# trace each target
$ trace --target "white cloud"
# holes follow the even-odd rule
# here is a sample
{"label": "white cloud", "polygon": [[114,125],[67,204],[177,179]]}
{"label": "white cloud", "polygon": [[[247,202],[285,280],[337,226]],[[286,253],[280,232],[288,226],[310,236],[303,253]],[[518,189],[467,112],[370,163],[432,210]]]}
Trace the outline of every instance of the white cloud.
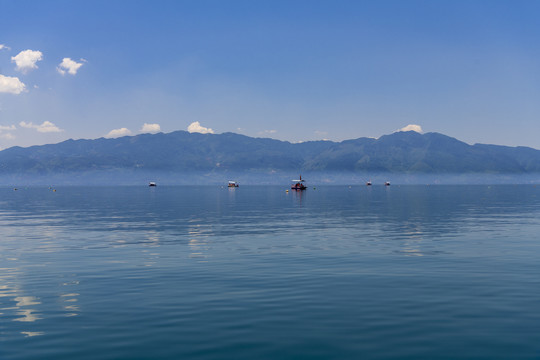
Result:
{"label": "white cloud", "polygon": [[131,133],[131,131],[129,129],[125,128],[121,128],[117,129],[114,129],[110,131],[107,135],[104,136],[107,138],[115,138],[130,135]]}
{"label": "white cloud", "polygon": [[0,139],[12,140],[15,139],[15,136],[9,132],[5,133],[3,132],[6,131],[12,131],[16,130],[16,129],[15,125],[11,125],[7,126],[3,125],[0,125]]}
{"label": "white cloud", "polygon": [[5,76],[0,74],[0,93],[6,93],[19,94],[24,91],[26,90],[26,88],[25,84],[20,81],[17,77],[13,77]]}
{"label": "white cloud", "polygon": [[210,128],[202,127],[198,121],[192,123],[188,126],[187,131],[191,133],[199,133],[206,134],[208,133],[213,134],[214,132],[214,130]]}
{"label": "white cloud", "polygon": [[144,124],[139,132],[144,133],[156,133],[161,131],[160,125],[158,124],[152,124],[144,123]]}
{"label": "white cloud", "polygon": [[419,133],[423,133],[423,131],[420,125],[410,124],[408,125],[395,131],[395,132],[399,132],[414,131]]}
{"label": "white cloud", "polygon": [[2,139],[11,140],[15,139],[15,136],[13,134],[9,133],[0,133],[0,138]]}
{"label": "white cloud", "polygon": [[6,46],[8,45],[0,44],[0,50],[5,50],[3,49],[8,50],[10,50],[10,47]]}
{"label": "white cloud", "polygon": [[59,128],[51,122],[49,121],[45,121],[41,124],[39,125],[35,125],[31,122],[27,123],[23,121],[22,120],[19,124],[19,125],[24,128],[28,128],[38,130],[36,131],[44,133],[57,132],[62,132],[63,130]]}
{"label": "white cloud", "polygon": [[264,130],[257,133],[260,135],[268,135],[277,133],[277,130],[273,130],[274,129],[270,130]]}
{"label": "white cloud", "polygon": [[[61,75],[65,75],[66,72],[70,74],[71,75],[76,75],[76,74],[78,70],[83,64],[83,62],[79,63],[75,61],[70,58],[63,58],[62,62],[61,62],[57,68],[57,70]],[[81,61],[85,62],[85,60],[81,58]]]}
{"label": "white cloud", "polygon": [[16,70],[26,73],[31,70],[38,68],[36,64],[37,62],[42,60],[43,56],[41,51],[28,50],[24,50],[15,56],[11,58],[12,62],[16,62]]}
{"label": "white cloud", "polygon": [[2,125],[0,125],[0,131],[11,131],[16,130],[16,129],[15,125],[6,126]]}

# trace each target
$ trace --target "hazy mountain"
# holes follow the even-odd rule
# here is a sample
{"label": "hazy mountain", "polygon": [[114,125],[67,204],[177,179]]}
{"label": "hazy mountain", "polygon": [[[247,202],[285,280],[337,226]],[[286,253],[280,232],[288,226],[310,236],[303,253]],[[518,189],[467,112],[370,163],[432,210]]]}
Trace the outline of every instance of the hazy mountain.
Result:
{"label": "hazy mountain", "polygon": [[375,139],[371,138],[362,138],[340,142],[314,141],[295,144],[267,138],[254,138],[233,133],[215,134],[203,134],[178,131],[170,133],[148,134],[113,139],[79,140],[69,140],[56,144],[24,148],[14,147],[0,151],[0,177],[4,183],[26,180],[31,184],[33,179],[71,179],[75,182],[104,182],[119,179],[120,183],[169,175],[201,178],[215,176],[221,179],[227,175],[258,174],[262,177],[270,174],[293,175],[299,172],[325,174],[339,173],[345,176],[379,174],[393,174],[402,176],[438,176],[446,174],[478,176],[484,174],[517,175],[524,174],[533,175],[540,174],[540,151],[530,148],[475,144],[469,145],[456,139],[437,133],[398,132]]}

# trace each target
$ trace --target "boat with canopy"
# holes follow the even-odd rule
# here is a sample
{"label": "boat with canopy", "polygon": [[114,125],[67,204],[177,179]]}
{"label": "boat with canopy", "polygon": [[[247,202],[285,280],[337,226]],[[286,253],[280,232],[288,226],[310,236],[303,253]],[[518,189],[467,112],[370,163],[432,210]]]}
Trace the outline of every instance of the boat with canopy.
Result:
{"label": "boat with canopy", "polygon": [[298,180],[292,180],[291,190],[303,190],[307,189],[307,186],[305,184],[305,180],[302,179],[301,174]]}

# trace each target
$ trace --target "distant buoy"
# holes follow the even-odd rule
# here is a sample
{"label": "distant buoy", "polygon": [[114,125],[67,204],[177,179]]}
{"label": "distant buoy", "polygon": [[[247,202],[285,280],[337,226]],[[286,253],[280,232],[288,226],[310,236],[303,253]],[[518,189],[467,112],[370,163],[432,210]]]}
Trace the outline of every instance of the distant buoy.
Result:
{"label": "distant buoy", "polygon": [[315,190],[316,188],[317,187],[312,188]]}
{"label": "distant buoy", "polygon": [[286,190],[287,194],[289,191],[290,190]]}
{"label": "distant buoy", "polygon": [[16,191],[19,189],[15,188],[12,190]]}
{"label": "distant buoy", "polygon": [[56,192],[56,189],[54,189],[53,192]]}

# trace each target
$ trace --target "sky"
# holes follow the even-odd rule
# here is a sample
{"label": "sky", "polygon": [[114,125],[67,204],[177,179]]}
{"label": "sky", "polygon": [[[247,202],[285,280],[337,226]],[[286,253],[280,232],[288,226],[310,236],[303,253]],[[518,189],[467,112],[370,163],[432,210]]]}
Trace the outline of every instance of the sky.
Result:
{"label": "sky", "polygon": [[471,144],[482,143],[540,148],[540,1],[417,1],[354,1],[208,0],[186,1],[48,1],[0,0],[0,148],[54,143],[70,139],[89,139],[181,130],[216,133],[233,132],[255,137],[267,137],[294,142],[324,139],[338,141],[363,137],[378,137],[404,128],[427,132],[440,132]]}

